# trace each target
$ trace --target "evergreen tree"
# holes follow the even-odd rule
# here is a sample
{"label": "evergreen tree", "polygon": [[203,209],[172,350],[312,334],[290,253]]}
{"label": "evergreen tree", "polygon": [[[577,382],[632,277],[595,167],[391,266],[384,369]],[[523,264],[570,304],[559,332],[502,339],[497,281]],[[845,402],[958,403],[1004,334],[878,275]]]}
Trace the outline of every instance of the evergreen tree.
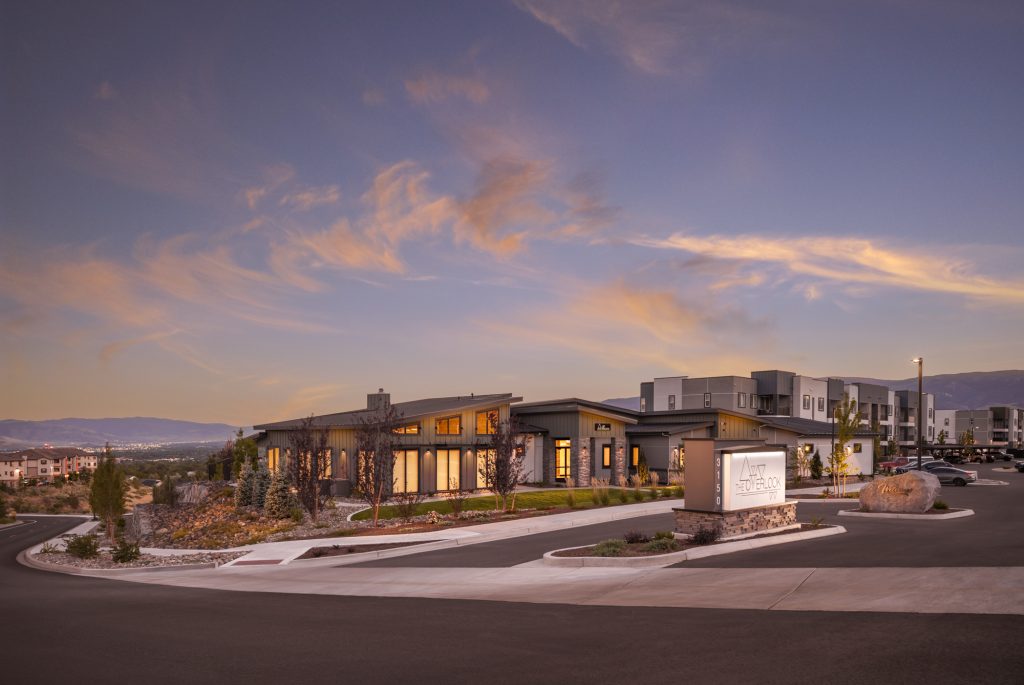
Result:
{"label": "evergreen tree", "polygon": [[810,463],[810,472],[811,478],[817,480],[822,477],[823,469],[823,463],[818,450],[816,448]]}
{"label": "evergreen tree", "polygon": [[125,513],[125,502],[127,494],[127,487],[123,473],[118,466],[108,443],[105,447],[104,454],[93,476],[89,500],[92,513],[105,523],[108,538],[113,541],[117,520]]}
{"label": "evergreen tree", "polygon": [[254,472],[252,487],[252,499],[251,504],[259,509],[263,509],[265,505],[266,496],[270,486],[271,478],[269,471],[261,464],[257,462]]}
{"label": "evergreen tree", "polygon": [[294,505],[294,499],[289,489],[287,479],[279,471],[275,471],[270,480],[268,489],[266,493],[264,510],[270,516],[277,518],[287,518],[290,514],[291,510]]}
{"label": "evergreen tree", "polygon": [[251,465],[255,463],[257,459],[257,448],[254,438],[243,438],[243,430],[239,428],[231,448],[232,458],[232,473],[237,479],[240,475],[243,465],[247,463]]}
{"label": "evergreen tree", "polygon": [[253,490],[255,475],[251,467],[248,463],[244,463],[239,473],[234,493],[234,497],[235,505],[239,507],[248,506],[253,503]]}

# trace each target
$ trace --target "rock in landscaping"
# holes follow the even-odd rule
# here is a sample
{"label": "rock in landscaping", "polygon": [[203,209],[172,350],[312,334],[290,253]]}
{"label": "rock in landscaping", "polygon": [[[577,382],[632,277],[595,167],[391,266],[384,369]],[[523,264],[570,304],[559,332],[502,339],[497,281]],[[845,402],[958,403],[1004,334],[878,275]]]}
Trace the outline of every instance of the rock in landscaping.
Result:
{"label": "rock in landscaping", "polygon": [[876,480],[862,488],[859,497],[861,511],[870,512],[901,513],[924,513],[931,509],[941,487],[938,478],[933,474],[921,471],[910,471],[903,474]]}

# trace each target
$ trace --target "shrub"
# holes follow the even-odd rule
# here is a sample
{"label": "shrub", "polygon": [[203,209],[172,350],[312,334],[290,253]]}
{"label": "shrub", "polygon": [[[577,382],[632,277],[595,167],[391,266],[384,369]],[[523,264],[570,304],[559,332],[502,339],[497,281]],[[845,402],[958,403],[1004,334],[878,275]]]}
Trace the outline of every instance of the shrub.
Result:
{"label": "shrub", "polygon": [[444,493],[444,497],[450,507],[453,514],[457,517],[461,516],[467,498],[469,493],[467,491],[459,489],[454,479],[449,484],[451,489]]}
{"label": "shrub", "polygon": [[45,542],[42,546],[39,551],[39,553],[44,554],[52,554],[59,553],[60,551],[59,547],[50,542]]}
{"label": "shrub", "polygon": [[645,547],[645,551],[657,553],[665,553],[675,551],[678,549],[678,544],[675,539],[657,538],[648,543]]}
{"label": "shrub", "polygon": [[408,523],[417,513],[418,508],[425,498],[424,494],[417,492],[403,492],[394,494],[394,507],[399,518]]}
{"label": "shrub", "polygon": [[289,515],[293,522],[297,524],[301,524],[304,520],[305,516],[304,512],[302,508],[297,506],[293,506],[289,511]]}
{"label": "shrub", "polygon": [[82,559],[88,559],[98,557],[99,549],[99,541],[96,535],[73,535],[67,540],[66,547],[66,551],[73,556]]}
{"label": "shrub", "polygon": [[592,479],[592,497],[594,505],[607,506],[610,502],[610,496],[608,491],[609,483],[608,479],[598,478]]}
{"label": "shrub", "polygon": [[139,545],[135,543],[131,543],[121,538],[112,551],[111,556],[113,560],[118,563],[128,563],[137,560],[141,555]]}
{"label": "shrub", "polygon": [[626,547],[625,541],[621,539],[609,539],[596,544],[593,550],[593,556],[606,557],[620,556]]}
{"label": "shrub", "polygon": [[820,516],[812,517],[809,525],[815,528],[820,528],[823,524],[823,517]]}
{"label": "shrub", "polygon": [[673,531],[658,531],[654,533],[653,538],[655,540],[665,539],[670,540],[674,540],[675,538]]}
{"label": "shrub", "polygon": [[631,530],[623,535],[623,540],[628,544],[645,543],[651,541],[650,537],[641,531]]}
{"label": "shrub", "polygon": [[440,513],[435,510],[430,510],[427,514],[427,523],[434,525],[440,524],[442,522],[443,518]]}
{"label": "shrub", "polygon": [[650,499],[655,500],[659,497],[658,485],[659,479],[659,474],[654,471],[649,472],[650,492]]}
{"label": "shrub", "polygon": [[946,502],[940,499],[936,499],[933,504],[933,509],[938,510],[948,510],[949,506]]}
{"label": "shrub", "polygon": [[629,494],[628,490],[620,486],[617,491],[619,501],[623,504],[627,503]]}
{"label": "shrub", "polygon": [[698,530],[691,538],[691,543],[698,545],[705,545],[712,544],[718,541],[721,535],[720,531],[716,528],[712,527],[706,527]]}

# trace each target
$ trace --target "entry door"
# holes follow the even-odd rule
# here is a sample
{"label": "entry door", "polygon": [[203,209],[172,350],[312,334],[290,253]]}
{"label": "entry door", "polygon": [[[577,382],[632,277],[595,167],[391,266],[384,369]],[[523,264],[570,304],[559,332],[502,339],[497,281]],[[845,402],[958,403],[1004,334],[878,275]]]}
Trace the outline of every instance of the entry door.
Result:
{"label": "entry door", "polygon": [[556,465],[555,474],[555,479],[559,482],[564,482],[567,478],[571,477],[571,440],[567,439],[555,439],[555,446]]}

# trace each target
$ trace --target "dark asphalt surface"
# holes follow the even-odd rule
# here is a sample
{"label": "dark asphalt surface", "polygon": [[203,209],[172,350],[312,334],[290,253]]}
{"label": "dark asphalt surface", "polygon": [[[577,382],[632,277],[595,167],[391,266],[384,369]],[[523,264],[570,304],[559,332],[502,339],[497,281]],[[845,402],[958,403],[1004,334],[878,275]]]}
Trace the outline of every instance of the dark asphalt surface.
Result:
{"label": "dark asphalt surface", "polygon": [[824,679],[832,683],[1019,683],[1024,672],[1024,617],[1010,616],[930,615],[594,607],[443,600],[361,598],[230,592],[154,586],[44,572],[23,567],[14,560],[19,551],[78,522],[42,517],[37,523],[0,530],[0,683],[15,685],[38,683],[455,683],[731,683],[788,684]]}

